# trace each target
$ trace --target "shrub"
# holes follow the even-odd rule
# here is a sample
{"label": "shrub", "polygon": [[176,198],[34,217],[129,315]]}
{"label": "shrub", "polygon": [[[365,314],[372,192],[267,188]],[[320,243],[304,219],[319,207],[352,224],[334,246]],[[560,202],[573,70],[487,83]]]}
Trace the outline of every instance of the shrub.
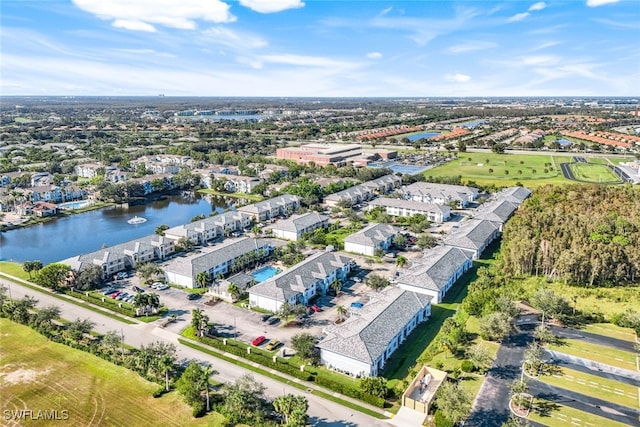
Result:
{"label": "shrub", "polygon": [[464,360],[461,362],[460,369],[461,371],[467,373],[472,372],[474,369],[474,364],[469,360]]}
{"label": "shrub", "polygon": [[154,398],[158,398],[162,396],[165,392],[165,388],[164,386],[156,389],[152,394],[152,395]]}
{"label": "shrub", "polygon": [[436,427],[453,427],[454,423],[449,420],[446,416],[444,412],[440,410],[437,410],[434,415],[434,423]]}
{"label": "shrub", "polygon": [[193,402],[192,409],[192,414],[194,418],[198,418],[204,416],[206,412],[206,406],[205,402],[201,400],[196,400],[198,401]]}

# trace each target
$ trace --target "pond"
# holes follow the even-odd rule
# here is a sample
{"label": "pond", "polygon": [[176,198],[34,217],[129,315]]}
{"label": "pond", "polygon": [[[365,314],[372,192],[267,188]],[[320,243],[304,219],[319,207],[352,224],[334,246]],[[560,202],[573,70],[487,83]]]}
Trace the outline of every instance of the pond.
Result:
{"label": "pond", "polygon": [[[19,262],[31,260],[39,260],[45,264],[62,260],[73,256],[98,250],[102,247],[121,243],[154,233],[157,227],[164,224],[171,227],[190,222],[193,217],[200,215],[207,216],[213,212],[221,212],[228,208],[233,208],[233,204],[241,202],[237,199],[204,196],[194,193],[190,195],[175,195],[140,206],[114,206],[102,209],[55,219],[46,223],[10,230],[0,234],[0,260],[9,260]],[[144,223],[131,224],[127,222],[136,216],[147,219]]]}

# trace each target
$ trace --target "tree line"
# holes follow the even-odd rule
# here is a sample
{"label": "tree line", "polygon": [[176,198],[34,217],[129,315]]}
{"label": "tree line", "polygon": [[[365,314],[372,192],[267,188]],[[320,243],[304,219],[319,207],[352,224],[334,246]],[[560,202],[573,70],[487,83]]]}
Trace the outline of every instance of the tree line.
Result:
{"label": "tree line", "polygon": [[640,264],[640,190],[631,186],[572,185],[568,186],[545,186],[538,189],[520,208],[517,213],[504,227],[502,247],[502,259],[505,273],[512,276],[531,275],[541,275],[575,285],[590,287],[637,283]]}

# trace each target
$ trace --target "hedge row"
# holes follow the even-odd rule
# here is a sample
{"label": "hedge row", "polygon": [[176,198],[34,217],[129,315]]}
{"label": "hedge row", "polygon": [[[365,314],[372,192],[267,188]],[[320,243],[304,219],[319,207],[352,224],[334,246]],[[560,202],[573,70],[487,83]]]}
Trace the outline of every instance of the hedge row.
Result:
{"label": "hedge row", "polygon": [[286,362],[282,362],[281,359],[276,362],[270,357],[253,350],[249,355],[247,352],[246,347],[241,347],[230,342],[225,346],[220,340],[210,338],[203,337],[198,338],[201,342],[224,351],[235,355],[255,362],[259,364],[293,376],[304,381],[313,381],[313,375],[308,372],[304,372]]}
{"label": "hedge row", "polygon": [[120,302],[114,300],[109,297],[104,297],[106,301],[102,302],[102,297],[98,297],[93,295],[89,292],[89,296],[82,292],[66,291],[66,294],[83,300],[102,307],[112,311],[114,311],[127,316],[135,317],[135,311],[130,308],[126,308],[127,306],[123,302],[123,307],[119,306]]}
{"label": "hedge row", "polygon": [[272,356],[266,355],[259,351],[252,349],[251,353],[247,353],[246,345],[239,345],[232,341],[228,341],[227,346],[219,339],[213,338],[201,337],[197,339],[206,344],[232,354],[255,362],[262,365],[290,375],[305,381],[312,381],[333,391],[358,399],[375,406],[382,408],[384,407],[385,399],[365,393],[355,387],[340,383],[333,380],[322,375],[321,371],[314,375],[308,372],[303,372],[297,366],[293,366],[289,363],[279,358],[277,362],[273,362]]}

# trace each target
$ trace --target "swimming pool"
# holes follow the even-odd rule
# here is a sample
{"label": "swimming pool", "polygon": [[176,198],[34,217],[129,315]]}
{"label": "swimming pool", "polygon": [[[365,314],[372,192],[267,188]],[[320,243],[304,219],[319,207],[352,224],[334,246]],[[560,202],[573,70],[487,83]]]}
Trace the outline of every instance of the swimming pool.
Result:
{"label": "swimming pool", "polygon": [[270,265],[261,268],[251,273],[257,283],[265,281],[279,273],[280,269],[277,268]]}
{"label": "swimming pool", "polygon": [[87,200],[82,200],[80,201],[66,202],[58,205],[59,210],[60,209],[78,209],[83,208],[89,205],[91,203]]}

